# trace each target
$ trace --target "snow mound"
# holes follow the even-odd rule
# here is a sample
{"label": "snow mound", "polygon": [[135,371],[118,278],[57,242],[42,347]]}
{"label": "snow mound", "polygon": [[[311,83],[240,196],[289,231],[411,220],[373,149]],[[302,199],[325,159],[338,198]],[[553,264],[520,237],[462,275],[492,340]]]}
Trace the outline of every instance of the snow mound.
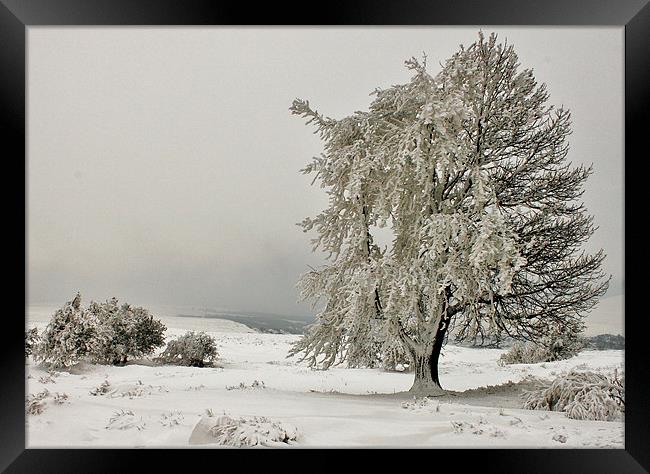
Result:
{"label": "snow mound", "polygon": [[619,379],[616,370],[612,377],[592,371],[580,372],[573,370],[567,374],[561,375],[548,385],[537,390],[525,392],[523,407],[527,409],[558,411],[565,412],[567,417],[575,419],[610,421],[622,419],[624,411],[624,393],[623,380]]}
{"label": "snow mound", "polygon": [[216,444],[235,447],[258,446],[280,446],[291,444],[296,441],[298,434],[297,428],[281,422],[271,420],[265,417],[246,417],[234,418],[227,415],[222,415],[217,417],[203,416],[190,435],[189,444]]}

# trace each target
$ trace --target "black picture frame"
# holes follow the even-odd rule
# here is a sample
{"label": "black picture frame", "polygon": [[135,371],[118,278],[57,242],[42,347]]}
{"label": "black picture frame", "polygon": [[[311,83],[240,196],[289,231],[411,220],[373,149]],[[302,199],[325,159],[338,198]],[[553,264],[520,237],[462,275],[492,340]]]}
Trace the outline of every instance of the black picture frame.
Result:
{"label": "black picture frame", "polygon": [[[647,0],[511,0],[480,1],[474,0],[441,1],[411,0],[402,1],[372,0],[323,3],[263,3],[155,0],[0,0],[1,130],[4,136],[5,148],[5,223],[5,258],[11,261],[5,273],[17,288],[7,296],[12,305],[2,316],[7,336],[0,347],[4,377],[0,392],[0,469],[9,472],[117,472],[135,470],[133,462],[143,463],[153,470],[155,465],[169,465],[177,459],[190,468],[221,468],[223,464],[202,464],[209,455],[212,462],[224,462],[213,456],[236,456],[247,463],[255,457],[271,462],[285,456],[304,454],[304,450],[199,450],[25,449],[25,368],[21,344],[24,325],[16,295],[27,295],[26,278],[21,283],[16,274],[25,276],[27,258],[26,233],[26,140],[25,82],[26,28],[37,25],[385,25],[554,25],[577,26],[617,25],[625,28],[625,157],[635,157],[634,165],[647,159],[650,103],[650,7]],[[483,472],[570,473],[638,473],[650,470],[650,401],[645,366],[649,354],[643,314],[630,314],[628,310],[641,298],[644,279],[628,278],[625,318],[626,351],[625,356],[626,392],[625,449],[485,449],[417,451],[418,458],[432,469],[441,469],[450,461],[453,470],[466,469]],[[625,214],[642,208],[644,200],[632,197],[632,192],[644,189],[639,181],[644,174],[635,171],[625,174]],[[362,455],[371,461],[396,460],[398,464],[415,462],[410,453],[394,453],[390,450],[366,450]],[[325,450],[308,450],[309,463],[300,469],[315,466],[314,456],[340,463]],[[625,269],[639,267],[641,253],[625,251]],[[628,231],[626,220],[625,247],[629,248],[634,233]]]}

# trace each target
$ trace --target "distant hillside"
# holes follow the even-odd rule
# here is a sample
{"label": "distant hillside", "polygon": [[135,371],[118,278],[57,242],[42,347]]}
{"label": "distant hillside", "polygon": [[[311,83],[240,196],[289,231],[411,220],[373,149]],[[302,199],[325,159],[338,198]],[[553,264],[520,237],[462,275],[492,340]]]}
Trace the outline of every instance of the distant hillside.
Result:
{"label": "distant hillside", "polygon": [[592,337],[585,338],[585,348],[593,350],[624,350],[625,346],[625,338],[621,335],[606,334],[603,334]]}
{"label": "distant hillside", "polygon": [[179,314],[178,317],[207,318],[213,318],[224,319],[240,323],[264,333],[289,334],[303,334],[307,325],[313,323],[313,318],[308,316],[302,317],[289,316],[267,313],[259,313],[255,312],[243,313],[207,312],[202,315]]}

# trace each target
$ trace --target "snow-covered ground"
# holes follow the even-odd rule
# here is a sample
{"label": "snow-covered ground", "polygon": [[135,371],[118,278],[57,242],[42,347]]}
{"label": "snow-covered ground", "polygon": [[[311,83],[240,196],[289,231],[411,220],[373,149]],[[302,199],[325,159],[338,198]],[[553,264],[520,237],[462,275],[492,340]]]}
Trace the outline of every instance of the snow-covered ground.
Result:
{"label": "snow-covered ground", "polygon": [[[285,358],[289,347],[299,336],[258,333],[232,321],[177,318],[176,327],[169,326],[167,337],[173,337],[189,330],[205,330],[217,339],[220,356],[218,368],[197,368],[153,365],[145,361],[137,361],[124,367],[81,365],[51,374],[29,360],[26,371],[28,395],[49,390],[42,414],[27,415],[27,447],[219,447],[215,445],[189,445],[192,431],[209,409],[214,416],[225,414],[235,417],[260,416],[295,427],[298,433],[295,447],[378,447],[606,447],[623,448],[623,422],[571,420],[562,413],[519,409],[521,386],[452,394],[441,399],[416,399],[403,392],[409,389],[414,375],[407,373],[393,373],[380,370],[336,368],[325,371],[312,370],[294,358]],[[585,351],[575,358],[552,363],[499,367],[496,361],[503,350],[466,348],[448,345],[441,358],[440,375],[444,388],[457,392],[485,386],[521,381],[529,375],[552,379],[555,375],[573,368],[610,372],[623,366],[623,351]],[[111,385],[106,395],[93,395],[89,393],[106,381]],[[34,318],[29,326],[45,327],[41,318]],[[67,394],[67,399],[61,397],[55,402],[56,393]]]}

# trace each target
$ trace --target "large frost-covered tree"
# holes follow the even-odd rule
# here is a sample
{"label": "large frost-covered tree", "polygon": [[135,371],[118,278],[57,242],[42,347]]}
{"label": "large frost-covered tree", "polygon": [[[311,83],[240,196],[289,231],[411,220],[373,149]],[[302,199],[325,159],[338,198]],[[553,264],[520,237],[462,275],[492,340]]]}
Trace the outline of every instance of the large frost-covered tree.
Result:
{"label": "large frost-covered tree", "polygon": [[[412,59],[406,62],[413,75],[410,82],[377,91],[368,111],[337,120],[321,115],[304,100],[295,100],[290,110],[314,124],[324,143],[324,152],[302,171],[312,173],[329,195],[329,206],[314,218],[302,222],[305,231],[315,230],[314,248],[326,251],[330,263],[302,276],[301,297],[325,304],[314,327],[292,347],[291,354],[301,353],[313,365],[326,367],[346,359],[354,363],[376,352],[405,351],[415,370],[414,392],[437,393],[441,391],[437,368],[440,351],[450,332],[458,340],[482,341],[504,335],[538,342],[551,332],[578,334],[584,327],[583,320],[607,288],[608,281],[601,270],[604,253],[586,254],[582,245],[594,232],[593,222],[579,199],[592,168],[568,163],[569,110],[548,105],[549,95],[544,84],[537,83],[530,69],[521,69],[513,47],[479,33],[478,41],[454,54],[435,77],[427,72],[426,63]],[[391,246],[381,249],[373,239],[374,229],[386,227],[392,236]]]}

